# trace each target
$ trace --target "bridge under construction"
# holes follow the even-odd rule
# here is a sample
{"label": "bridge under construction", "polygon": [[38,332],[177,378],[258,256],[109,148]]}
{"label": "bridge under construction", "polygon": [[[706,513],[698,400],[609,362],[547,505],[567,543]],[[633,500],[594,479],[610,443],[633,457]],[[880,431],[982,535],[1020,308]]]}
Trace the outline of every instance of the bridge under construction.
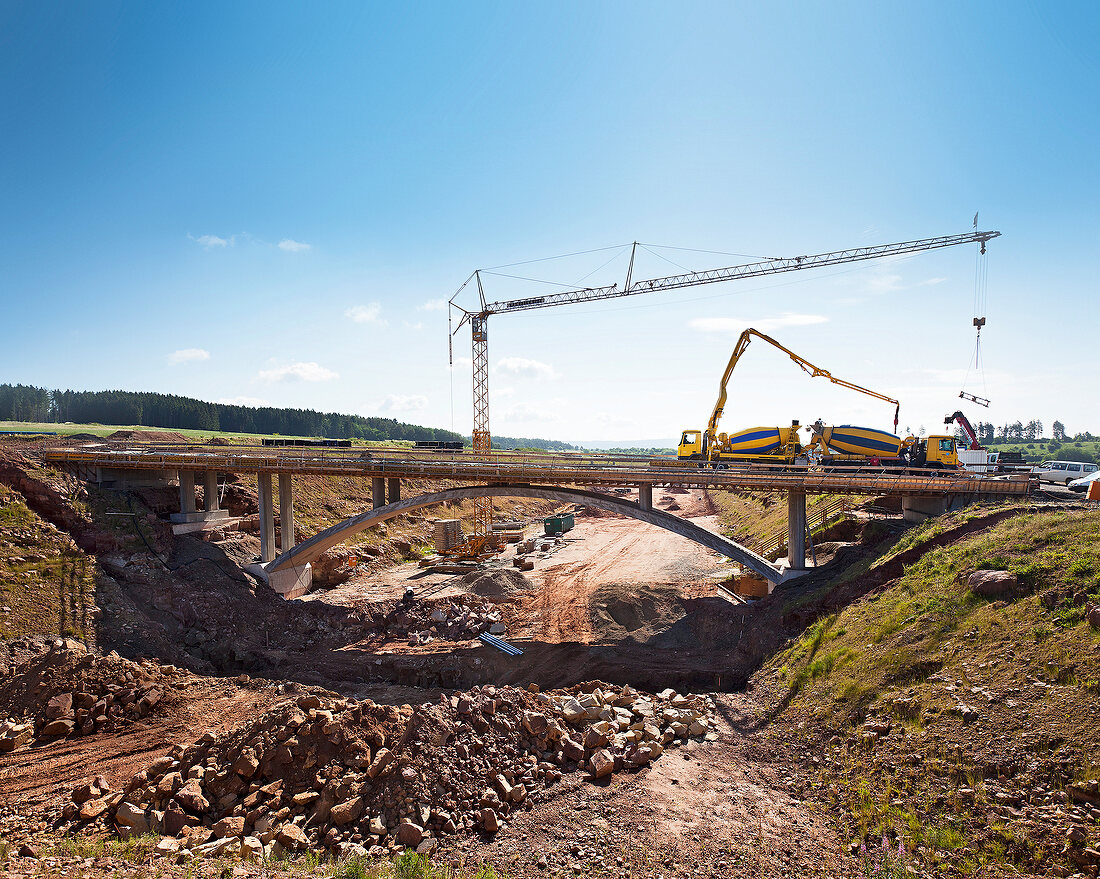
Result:
{"label": "bridge under construction", "polygon": [[[260,509],[261,572],[278,592],[291,598],[309,589],[310,563],[328,548],[369,527],[415,509],[462,498],[524,496],[575,502],[624,514],[674,532],[728,556],[774,584],[805,572],[807,495],[820,493],[901,497],[905,513],[915,519],[977,500],[1018,498],[1029,494],[1027,475],[994,478],[957,471],[911,471],[878,467],[822,469],[793,465],[743,465],[731,470],[682,465],[673,459],[646,456],[420,450],[403,447],[341,448],[99,443],[39,448],[36,453],[43,461],[101,485],[123,488],[143,484],[180,485],[180,512],[172,517],[178,531],[215,527],[228,513],[218,509],[217,481],[219,474],[256,474]],[[653,487],[674,487],[745,492],[783,492],[788,496],[788,562],[781,568],[728,538],[709,532],[689,521],[652,507]],[[372,480],[372,509],[337,524],[299,544],[295,543],[292,479],[295,475],[352,477]],[[402,480],[447,480],[454,487],[402,498]],[[608,486],[637,489],[637,502],[599,492]],[[281,541],[275,544],[275,485],[277,481]],[[195,509],[195,484],[204,481],[204,510]]]}

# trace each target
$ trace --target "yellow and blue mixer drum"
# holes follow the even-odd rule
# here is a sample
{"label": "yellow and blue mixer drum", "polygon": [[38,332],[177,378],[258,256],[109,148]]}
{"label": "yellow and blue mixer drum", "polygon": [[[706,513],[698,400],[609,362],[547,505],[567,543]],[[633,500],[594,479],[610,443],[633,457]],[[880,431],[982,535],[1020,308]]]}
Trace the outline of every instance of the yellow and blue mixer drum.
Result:
{"label": "yellow and blue mixer drum", "polygon": [[826,427],[822,434],[822,439],[829,448],[842,454],[884,458],[894,458],[898,457],[904,441],[895,435],[886,431],[870,428],[847,425]]}
{"label": "yellow and blue mixer drum", "polygon": [[737,454],[769,454],[778,449],[781,443],[779,427],[753,427],[729,435],[728,440],[730,452]]}

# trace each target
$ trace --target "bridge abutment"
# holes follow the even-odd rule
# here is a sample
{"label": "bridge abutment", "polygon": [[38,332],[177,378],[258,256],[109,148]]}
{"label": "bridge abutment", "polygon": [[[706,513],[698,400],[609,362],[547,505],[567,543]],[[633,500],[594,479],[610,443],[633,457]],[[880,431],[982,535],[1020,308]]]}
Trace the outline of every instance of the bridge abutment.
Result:
{"label": "bridge abutment", "polygon": [[959,494],[950,494],[937,497],[903,496],[901,505],[903,518],[906,522],[919,523],[928,518],[944,514],[949,511],[958,509],[974,501],[972,497]]}

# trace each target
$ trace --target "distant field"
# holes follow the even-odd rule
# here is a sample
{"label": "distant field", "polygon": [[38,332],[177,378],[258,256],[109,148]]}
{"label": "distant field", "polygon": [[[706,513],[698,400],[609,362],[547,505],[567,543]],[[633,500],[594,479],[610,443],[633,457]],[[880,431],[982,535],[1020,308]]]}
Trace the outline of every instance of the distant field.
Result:
{"label": "distant field", "polygon": [[[105,437],[117,431],[152,432],[162,433],[169,432],[176,433],[197,441],[203,441],[218,437],[248,441],[266,438],[299,439],[313,439],[317,437],[306,437],[271,434],[247,434],[228,432],[187,429],[163,428],[138,425],[111,425],[64,423],[41,423],[0,421],[0,431],[40,432],[64,435],[79,434],[91,434],[96,436]],[[377,442],[353,439],[353,445],[413,445],[412,441],[400,440]]]}

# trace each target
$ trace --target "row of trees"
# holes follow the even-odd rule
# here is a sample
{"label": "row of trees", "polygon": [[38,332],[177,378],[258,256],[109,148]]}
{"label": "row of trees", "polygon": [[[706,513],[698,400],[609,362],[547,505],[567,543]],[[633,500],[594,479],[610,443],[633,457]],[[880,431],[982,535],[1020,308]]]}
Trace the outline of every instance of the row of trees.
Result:
{"label": "row of trees", "polygon": [[[1042,422],[1036,419],[1025,423],[1020,421],[996,427],[991,423],[979,422],[975,427],[979,440],[985,445],[1008,443],[1046,441],[1043,435],[1044,426]],[[1092,441],[1097,438],[1087,431],[1071,436],[1067,434],[1064,424],[1056,419],[1052,426],[1051,442],[1064,443],[1071,441]]]}
{"label": "row of trees", "polygon": [[53,390],[21,385],[0,384],[0,420],[59,423],[65,422],[147,426],[169,429],[185,429],[348,439],[458,441],[465,438],[452,431],[406,424],[393,419],[317,412],[313,410],[267,407],[253,407],[205,402],[191,398],[146,392]]}

